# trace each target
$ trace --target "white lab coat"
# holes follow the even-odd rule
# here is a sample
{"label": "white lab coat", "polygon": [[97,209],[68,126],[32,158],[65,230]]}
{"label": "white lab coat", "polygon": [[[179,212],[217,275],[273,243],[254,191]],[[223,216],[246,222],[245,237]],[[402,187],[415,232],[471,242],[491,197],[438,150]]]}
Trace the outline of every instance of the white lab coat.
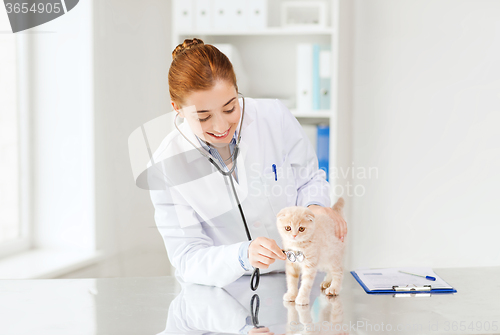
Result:
{"label": "white lab coat", "polygon": [[[239,246],[248,239],[227,177],[223,176],[175,129],[163,141],[153,156],[155,166],[162,171],[163,186],[149,191],[155,210],[155,221],[164,241],[170,262],[176,268],[175,275],[180,281],[222,287],[233,282],[243,275],[253,273],[243,269],[238,260]],[[259,99],[245,98],[245,112],[241,132],[240,153],[237,159],[238,182],[233,182],[244,212],[252,239],[262,236],[273,239],[281,246],[281,240],[275,222],[276,215],[283,207],[308,204],[315,201],[330,207],[329,185],[324,171],[318,169],[317,155],[299,123],[286,107],[278,99]],[[185,121],[179,127],[183,133],[194,145],[204,150]],[[261,269],[261,273],[285,271],[285,261],[277,260],[266,269]],[[271,168],[274,163],[277,168],[277,177]],[[157,182],[159,177],[149,177]],[[242,98],[239,102],[242,108]]]}

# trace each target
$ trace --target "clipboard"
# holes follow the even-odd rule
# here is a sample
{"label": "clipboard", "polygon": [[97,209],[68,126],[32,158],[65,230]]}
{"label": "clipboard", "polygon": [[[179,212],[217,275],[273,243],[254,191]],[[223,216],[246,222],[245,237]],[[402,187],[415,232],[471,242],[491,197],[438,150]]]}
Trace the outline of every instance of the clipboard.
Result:
{"label": "clipboard", "polygon": [[[350,272],[353,276],[368,294],[374,294],[427,293],[455,293],[458,291],[451,286],[433,272],[432,268],[389,268],[385,269],[361,269]],[[419,277],[412,276],[399,273],[399,270],[430,275],[436,277],[436,282],[433,287],[433,281],[427,281]],[[368,275],[377,275],[375,283],[370,282],[371,277]],[[393,279],[395,285],[387,284]],[[386,285],[379,284],[385,281]]]}

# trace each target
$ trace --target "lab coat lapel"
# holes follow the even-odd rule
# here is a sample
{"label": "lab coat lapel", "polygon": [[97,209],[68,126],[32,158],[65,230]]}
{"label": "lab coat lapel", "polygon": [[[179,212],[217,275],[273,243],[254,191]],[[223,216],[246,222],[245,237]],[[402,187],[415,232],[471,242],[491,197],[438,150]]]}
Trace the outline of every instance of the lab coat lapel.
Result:
{"label": "lab coat lapel", "polygon": [[[237,205],[228,181],[201,153],[186,155],[185,162],[186,166],[190,171],[199,164],[203,169],[199,168],[200,171],[206,171],[205,167],[211,172],[200,177],[178,185],[177,188],[184,198],[207,223],[212,224],[211,220],[230,211],[237,210]],[[251,106],[247,102],[242,126],[240,144],[240,152],[236,162],[238,170],[239,183],[234,183],[239,200],[243,204],[248,195],[248,187],[247,172],[250,162],[246,162],[246,158],[249,150],[249,145],[245,140],[245,133],[253,122],[250,109]],[[191,143],[184,139],[180,142],[181,148],[184,152],[196,150],[192,145],[201,150],[205,150],[201,146],[196,136],[192,131],[187,122],[185,122],[178,127]],[[199,194],[204,194],[203,199],[200,198]]]}
{"label": "lab coat lapel", "polygon": [[[178,127],[191,143],[186,140],[181,142],[182,150],[183,152],[187,152],[193,150],[205,150],[201,145],[198,140],[195,134],[194,134],[186,121],[185,121]],[[198,155],[188,155],[186,161],[188,164],[193,162],[199,159],[207,160],[202,154],[198,152]]]}

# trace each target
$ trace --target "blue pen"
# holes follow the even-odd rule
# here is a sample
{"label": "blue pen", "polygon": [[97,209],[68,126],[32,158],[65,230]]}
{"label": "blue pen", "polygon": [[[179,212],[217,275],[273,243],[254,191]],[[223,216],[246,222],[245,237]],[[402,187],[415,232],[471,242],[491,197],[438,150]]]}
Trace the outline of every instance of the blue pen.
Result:
{"label": "blue pen", "polygon": [[432,281],[435,281],[436,279],[435,277],[429,276],[420,275],[412,273],[401,271],[399,271],[399,272],[412,275],[422,277]]}
{"label": "blue pen", "polygon": [[277,181],[277,171],[276,166],[274,163],[272,166],[273,171],[275,174],[275,181]]}

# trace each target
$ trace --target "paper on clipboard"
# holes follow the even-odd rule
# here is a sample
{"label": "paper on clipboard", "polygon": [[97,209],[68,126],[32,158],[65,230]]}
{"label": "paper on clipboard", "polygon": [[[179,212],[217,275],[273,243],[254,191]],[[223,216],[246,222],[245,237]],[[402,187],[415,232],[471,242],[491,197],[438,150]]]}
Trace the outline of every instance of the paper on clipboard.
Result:
{"label": "paper on clipboard", "polygon": [[[427,285],[431,285],[433,289],[454,289],[452,287],[437,275],[435,273],[432,268],[424,267],[403,267],[399,268],[371,269],[360,269],[354,271],[362,282],[363,282],[370,291],[377,290],[391,290],[395,286],[401,287],[414,285],[420,287]],[[399,270],[426,276],[432,276],[436,278],[436,281],[431,281],[424,278],[398,272],[401,271]]]}

